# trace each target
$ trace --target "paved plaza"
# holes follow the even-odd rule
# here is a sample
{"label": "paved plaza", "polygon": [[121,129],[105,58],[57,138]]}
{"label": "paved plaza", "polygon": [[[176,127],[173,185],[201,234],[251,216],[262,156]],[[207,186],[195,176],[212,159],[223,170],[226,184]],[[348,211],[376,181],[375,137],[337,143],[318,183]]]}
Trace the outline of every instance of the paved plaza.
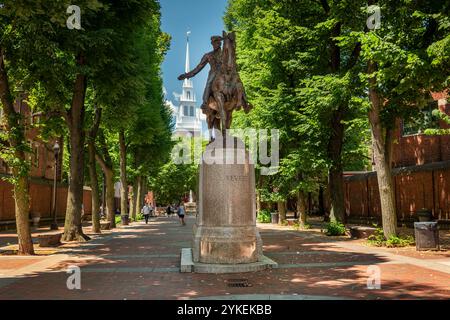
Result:
{"label": "paved plaza", "polygon": [[[93,236],[91,241],[81,244],[66,244],[56,249],[41,249],[36,256],[20,257],[3,253],[0,257],[0,299],[206,299],[450,299],[450,256],[449,251],[416,253],[413,249],[390,249],[367,246],[361,241],[346,239],[342,237],[328,237],[314,230],[302,231],[270,224],[258,224],[264,246],[264,254],[278,263],[278,268],[254,273],[228,274],[208,274],[180,273],[180,250],[190,246],[194,218],[188,217],[186,226],[181,226],[176,217],[157,217],[147,224],[138,222]],[[66,282],[70,275],[66,270],[72,266],[79,266],[81,271],[81,289],[68,290]],[[381,289],[367,289],[368,266],[378,266],[381,273]],[[0,245],[13,243],[13,233],[1,232]]]}

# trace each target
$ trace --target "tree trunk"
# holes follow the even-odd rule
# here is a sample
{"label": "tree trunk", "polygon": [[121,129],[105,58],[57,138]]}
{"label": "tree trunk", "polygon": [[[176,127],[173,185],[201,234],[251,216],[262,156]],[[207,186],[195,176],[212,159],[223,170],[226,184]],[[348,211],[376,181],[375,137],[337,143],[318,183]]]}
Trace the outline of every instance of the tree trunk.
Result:
{"label": "tree trunk", "polygon": [[305,227],[307,222],[306,207],[306,199],[305,195],[303,191],[298,191],[297,196],[297,211],[299,219],[299,223],[301,227]]}
{"label": "tree trunk", "polygon": [[[75,82],[73,97],[71,108],[68,112],[66,119],[70,134],[70,175],[64,231],[62,241],[85,241],[90,239],[83,233],[81,216],[82,212],[84,177],[84,150],[85,134],[83,126],[84,120],[84,112],[85,110],[84,103],[87,81],[84,75],[78,73]],[[82,58],[79,58],[78,64],[83,64]]]}
{"label": "tree trunk", "polygon": [[91,184],[92,196],[92,232],[97,233],[101,233],[100,222],[100,196],[98,178],[95,158],[96,154],[96,148],[95,143],[98,130],[100,124],[101,116],[101,109],[94,105],[95,110],[94,121],[92,128],[89,131],[88,147],[89,163],[89,171]]}
{"label": "tree trunk", "polygon": [[[13,98],[10,91],[9,83],[4,60],[4,51],[0,47],[0,99],[6,119],[5,125],[9,143],[14,152],[16,166],[12,166],[13,170],[14,186],[15,211],[17,235],[18,235],[19,255],[34,255],[34,250],[29,223],[29,199],[28,182],[29,172],[26,165],[26,156],[23,147],[26,143],[25,130],[22,120],[22,115],[17,113],[14,108],[13,102]],[[15,134],[10,134],[13,129]]]}
{"label": "tree trunk", "polygon": [[100,224],[100,196],[98,180],[95,157],[95,146],[93,141],[88,141],[89,165],[89,170],[91,186],[92,204],[92,233],[101,233]]}
{"label": "tree trunk", "polygon": [[140,211],[136,210],[138,209],[136,204],[137,202],[137,192],[138,186],[139,180],[138,182],[138,177],[135,177],[133,184],[132,193],[132,197],[130,207],[130,215],[132,220],[136,221],[137,216]]}
{"label": "tree trunk", "polygon": [[144,176],[142,178],[142,202],[143,204],[146,203],[147,194],[148,194],[147,178],[148,177]]}
{"label": "tree trunk", "polygon": [[277,204],[279,216],[279,224],[282,225],[286,220],[286,205],[285,201],[278,201]]}
{"label": "tree trunk", "polygon": [[[395,204],[395,197],[391,169],[392,139],[392,130],[384,128],[380,115],[382,108],[383,100],[376,89],[377,83],[376,77],[372,76],[369,80],[369,95],[371,106],[369,113],[369,120],[371,127],[372,145],[376,172],[379,189],[382,217],[382,222],[384,234],[386,238],[397,235],[397,220]],[[368,74],[373,74],[377,69],[375,62],[369,62],[368,69]]]}
{"label": "tree trunk", "polygon": [[328,173],[328,186],[330,197],[330,217],[331,221],[337,221],[345,223],[345,215],[344,192],[344,181],[341,158],[341,150],[343,139],[343,125],[339,125],[341,126],[341,135],[335,135],[333,139],[330,139],[330,145],[339,145],[339,151],[336,147],[332,147],[329,154],[333,164],[332,164]]}
{"label": "tree trunk", "polygon": [[319,189],[318,200],[319,210],[319,214],[324,217],[324,222],[328,222],[329,221],[329,217],[325,210],[324,199],[324,190],[322,186],[320,186]]}
{"label": "tree trunk", "polygon": [[124,130],[119,131],[120,162],[120,169],[121,191],[120,193],[121,197],[120,204],[121,206],[121,215],[128,215],[128,185],[126,175],[126,152],[125,137]]}
{"label": "tree trunk", "polygon": [[257,183],[256,198],[256,214],[262,210],[262,206],[261,195],[260,191],[258,189],[260,189],[263,184],[263,176],[259,174]]}
{"label": "tree trunk", "polygon": [[136,199],[135,208],[136,212],[140,212],[142,207],[142,200],[141,202],[142,194],[142,177],[140,176],[138,176],[137,181],[138,179],[136,194]]}
{"label": "tree trunk", "polygon": [[110,168],[106,168],[105,172],[104,170],[105,175],[106,185],[106,200],[107,214],[107,218],[110,223],[110,228],[114,228],[116,227],[115,220],[115,211],[114,209],[115,205],[115,201],[114,197],[115,193],[114,184],[114,174],[112,169]]}
{"label": "tree trunk", "polygon": [[257,190],[256,195],[256,213],[260,212],[261,210],[261,203],[260,198],[260,194]]}
{"label": "tree trunk", "polygon": [[[328,185],[330,196],[330,219],[333,221],[345,222],[344,190],[342,159],[342,149],[345,129],[342,121],[347,108],[341,104],[332,114],[330,126],[331,131],[327,149],[329,158],[331,162],[331,166],[328,173]],[[330,42],[331,50],[331,71],[335,73],[339,72],[341,63],[340,48],[335,37],[339,36],[341,32],[341,23],[337,22],[334,26],[331,32]]]}
{"label": "tree trunk", "polygon": [[104,174],[104,178],[106,187],[105,198],[107,214],[107,219],[110,223],[111,228],[116,228],[115,219],[115,204],[114,173],[114,169],[112,160],[109,153],[104,135],[102,131],[100,131],[98,137],[99,137],[100,147],[98,147],[102,150],[103,156],[96,150],[96,159],[101,167]]}
{"label": "tree trunk", "polygon": [[28,179],[26,176],[23,176],[18,178],[17,182],[14,185],[15,210],[16,222],[16,226],[18,238],[18,243],[19,247],[18,252],[19,255],[34,255],[34,251],[30,229],[29,220],[29,202]]}

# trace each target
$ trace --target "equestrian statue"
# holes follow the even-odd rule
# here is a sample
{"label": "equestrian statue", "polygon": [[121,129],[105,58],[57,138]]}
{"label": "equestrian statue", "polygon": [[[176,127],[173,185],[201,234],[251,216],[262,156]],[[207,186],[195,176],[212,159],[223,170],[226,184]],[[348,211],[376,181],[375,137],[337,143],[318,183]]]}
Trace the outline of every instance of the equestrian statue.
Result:
{"label": "equestrian statue", "polygon": [[201,106],[202,112],[206,115],[208,127],[210,134],[210,141],[214,141],[211,132],[214,129],[220,130],[224,138],[227,130],[230,128],[232,120],[232,111],[242,109],[247,113],[253,108],[248,102],[242,82],[237,71],[236,58],[236,38],[234,32],[228,33],[223,30],[223,36],[211,36],[212,51],[204,55],[199,64],[191,71],[183,74],[178,77],[178,81],[193,77],[197,74],[208,64],[211,66],[203,96],[203,102]]}

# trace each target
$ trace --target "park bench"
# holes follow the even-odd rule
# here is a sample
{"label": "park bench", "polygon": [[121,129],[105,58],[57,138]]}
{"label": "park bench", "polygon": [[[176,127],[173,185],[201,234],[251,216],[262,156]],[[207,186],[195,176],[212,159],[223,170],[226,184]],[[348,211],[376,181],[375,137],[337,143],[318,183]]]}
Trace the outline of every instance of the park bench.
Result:
{"label": "park bench", "polygon": [[375,234],[376,228],[372,227],[362,226],[354,226],[350,227],[350,232],[351,238],[358,239],[368,239],[369,237],[370,236]]}
{"label": "park bench", "polygon": [[54,233],[40,234],[37,236],[39,245],[41,247],[50,247],[59,246],[61,243],[62,232],[57,232],[59,233]]}
{"label": "park bench", "polygon": [[108,221],[101,221],[100,224],[100,229],[103,230],[109,230],[110,228],[110,222]]}

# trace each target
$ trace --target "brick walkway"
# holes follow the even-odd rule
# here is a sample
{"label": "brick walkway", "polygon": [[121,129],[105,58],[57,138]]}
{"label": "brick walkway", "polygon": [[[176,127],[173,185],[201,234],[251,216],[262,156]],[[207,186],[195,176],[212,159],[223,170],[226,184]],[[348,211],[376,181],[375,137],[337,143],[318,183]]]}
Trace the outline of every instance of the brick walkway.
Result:
{"label": "brick walkway", "polygon": [[[76,244],[64,245],[54,255],[28,257],[0,256],[0,299],[190,299],[203,298],[252,299],[312,299],[316,298],[365,299],[416,299],[425,298],[450,299],[450,256],[445,253],[438,256],[416,258],[389,250],[363,246],[360,242],[328,237],[314,231],[296,231],[273,225],[259,225],[266,255],[279,263],[279,268],[255,273],[231,274],[193,274],[179,273],[180,249],[190,246],[194,218],[187,218],[187,226],[180,226],[176,217],[155,219],[147,225],[141,222],[97,236],[91,241],[80,245]],[[71,264],[81,267],[81,290],[67,290],[66,282],[69,275],[65,272]],[[381,271],[381,290],[366,289],[368,265],[377,265]],[[226,282],[230,279],[247,279],[250,287],[229,287]]]}

